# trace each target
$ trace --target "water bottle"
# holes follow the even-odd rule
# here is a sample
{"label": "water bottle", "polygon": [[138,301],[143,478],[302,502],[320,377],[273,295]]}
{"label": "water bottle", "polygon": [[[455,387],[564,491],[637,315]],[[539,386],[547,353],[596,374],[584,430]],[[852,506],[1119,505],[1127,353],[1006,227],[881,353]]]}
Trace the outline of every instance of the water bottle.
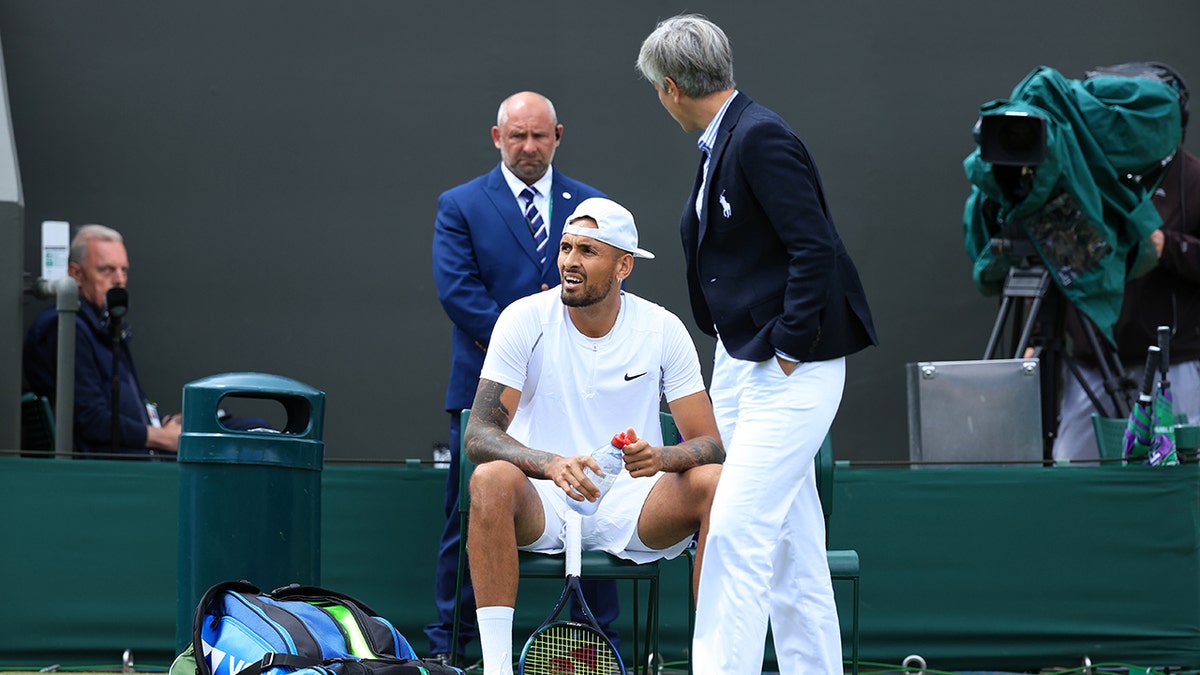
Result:
{"label": "water bottle", "polygon": [[630,442],[623,432],[614,436],[611,442],[600,447],[590,454],[601,468],[602,474],[597,476],[590,468],[585,467],[584,471],[585,475],[600,491],[599,497],[593,502],[585,500],[577,501],[568,497],[567,502],[572,509],[584,515],[590,515],[595,512],[602,498],[609,490],[624,467],[623,450]]}

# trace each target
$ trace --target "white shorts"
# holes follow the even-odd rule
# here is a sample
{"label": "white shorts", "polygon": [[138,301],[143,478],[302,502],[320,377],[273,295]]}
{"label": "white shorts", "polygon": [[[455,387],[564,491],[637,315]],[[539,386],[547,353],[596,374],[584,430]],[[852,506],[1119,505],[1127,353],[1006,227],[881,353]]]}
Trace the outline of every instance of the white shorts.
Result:
{"label": "white shorts", "polygon": [[[626,470],[618,477],[610,491],[604,496],[595,513],[582,518],[581,537],[583,550],[602,550],[621,558],[640,563],[661,559],[670,559],[679,555],[691,541],[691,535],[666,549],[653,549],[645,545],[638,536],[636,526],[643,506],[651,490],[663,474],[650,477],[632,478]],[[520,550],[544,553],[558,553],[564,551],[564,515],[569,508],[566,493],[549,479],[530,479],[538,492],[545,516],[545,525],[542,535],[529,545],[519,547]]]}

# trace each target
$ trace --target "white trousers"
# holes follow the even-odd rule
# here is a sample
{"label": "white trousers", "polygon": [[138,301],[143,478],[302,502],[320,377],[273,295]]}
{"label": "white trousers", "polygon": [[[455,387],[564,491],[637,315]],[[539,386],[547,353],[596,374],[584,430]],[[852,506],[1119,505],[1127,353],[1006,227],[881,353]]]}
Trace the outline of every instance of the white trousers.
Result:
{"label": "white trousers", "polygon": [[769,620],[781,675],[843,674],[839,624],[826,555],[824,518],[815,483],[814,458],[834,419],[845,384],[845,359],[801,364],[786,377],[774,358],[759,364],[731,358],[718,340],[711,393],[726,456],[714,498],[699,588],[691,661],[696,675],[761,674]]}
{"label": "white trousers", "polygon": [[[1053,458],[1057,460],[1097,460],[1099,456],[1091,416],[1096,411],[1090,399],[1073,374],[1068,371],[1063,375],[1064,380],[1058,430],[1052,450]],[[1170,364],[1167,377],[1174,400],[1174,411],[1177,416],[1184,413],[1191,424],[1200,423],[1200,360]],[[1111,405],[1105,391],[1101,371],[1080,365],[1089,387],[1107,405]],[[1141,386],[1143,381],[1144,365],[1133,366],[1124,365],[1125,373]]]}

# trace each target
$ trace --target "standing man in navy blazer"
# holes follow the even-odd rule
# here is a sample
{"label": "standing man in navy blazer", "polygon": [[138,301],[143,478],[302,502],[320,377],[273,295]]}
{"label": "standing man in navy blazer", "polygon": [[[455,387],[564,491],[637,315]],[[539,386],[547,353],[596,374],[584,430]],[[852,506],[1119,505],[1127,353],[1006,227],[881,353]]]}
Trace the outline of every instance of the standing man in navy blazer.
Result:
{"label": "standing man in navy blazer", "polygon": [[[551,164],[563,132],[551,100],[535,92],[520,92],[502,102],[491,135],[502,161],[492,171],[440,194],[432,248],[433,272],[442,306],[452,322],[452,362],[445,406],[450,415],[449,442],[451,459],[444,506],[447,519],[439,549],[435,585],[438,620],[425,627],[433,655],[448,660],[455,657],[451,642],[460,533],[458,512],[460,412],[472,404],[492,330],[501,311],[513,301],[559,284],[557,254],[565,220],[584,199],[606,195],[553,169]],[[618,616],[615,582],[583,582],[589,605],[602,625],[607,626]],[[478,634],[474,622],[474,595],[468,579],[463,589],[462,634],[457,654]],[[532,192],[532,211],[529,205],[529,188]]]}
{"label": "standing man in navy blazer", "polygon": [[855,267],[833,225],[815,163],[797,134],[778,116],[734,88],[731,45],[721,29],[701,15],[683,15],[664,20],[642,44],[637,69],[657,90],[660,102],[686,132],[700,131],[702,156],[695,184],[682,217],[681,230],[692,309],[700,330],[717,338],[711,394],[727,456],[714,498],[699,588],[691,661],[697,675],[760,673],[769,620],[782,675],[842,674],[840,632],[826,556],[823,514],[815,483],[814,458],[833,421],[843,393],[846,356],[877,342],[866,299]]}

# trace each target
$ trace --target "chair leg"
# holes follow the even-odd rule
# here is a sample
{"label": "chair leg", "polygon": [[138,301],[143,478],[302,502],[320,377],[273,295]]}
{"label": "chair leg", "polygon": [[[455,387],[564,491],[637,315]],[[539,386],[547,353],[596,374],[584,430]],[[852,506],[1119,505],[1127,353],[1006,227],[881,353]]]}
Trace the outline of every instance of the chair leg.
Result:
{"label": "chair leg", "polygon": [[693,592],[694,584],[694,576],[695,558],[692,549],[688,548],[686,552],[689,564],[688,586],[689,594],[688,630],[686,647],[688,658],[688,674],[693,675],[692,654],[691,650],[692,646],[691,642],[694,635],[696,603],[696,599]]}
{"label": "chair leg", "polygon": [[660,587],[658,579],[651,579],[650,584],[650,597],[648,601],[648,629],[650,633],[648,637],[649,651],[647,662],[648,674],[654,675],[657,670],[654,666],[656,658],[660,658],[659,630],[660,596]]}
{"label": "chair leg", "polygon": [[459,666],[459,653],[460,627],[462,603],[462,592],[464,577],[464,568],[466,557],[465,537],[460,537],[459,552],[456,580],[455,601],[453,616],[453,623],[451,632],[450,659],[451,665]]}
{"label": "chair leg", "polygon": [[634,662],[629,670],[636,674],[640,672],[652,675],[655,671],[653,660],[658,654],[659,644],[658,616],[660,611],[659,606],[659,585],[656,579],[651,578],[648,582],[649,586],[646,611],[645,650],[641,649],[642,639],[642,630],[639,625],[641,580],[633,579],[634,602],[633,607],[633,622],[634,641],[632,655]]}
{"label": "chair leg", "polygon": [[859,597],[859,579],[856,575],[852,580],[853,586],[853,606],[854,610],[852,622],[852,675],[858,675],[859,671],[859,614],[860,610]]}
{"label": "chair leg", "polygon": [[450,659],[451,665],[458,666],[458,651],[457,647],[459,639],[461,612],[461,586],[462,576],[460,572],[458,580],[456,594],[455,605],[451,638],[451,648]]}
{"label": "chair leg", "polygon": [[640,645],[639,634],[639,625],[638,621],[639,613],[640,583],[636,578],[633,582],[633,649],[632,654],[634,663],[632,669],[635,674],[639,672],[638,662],[640,657],[639,649]]}

